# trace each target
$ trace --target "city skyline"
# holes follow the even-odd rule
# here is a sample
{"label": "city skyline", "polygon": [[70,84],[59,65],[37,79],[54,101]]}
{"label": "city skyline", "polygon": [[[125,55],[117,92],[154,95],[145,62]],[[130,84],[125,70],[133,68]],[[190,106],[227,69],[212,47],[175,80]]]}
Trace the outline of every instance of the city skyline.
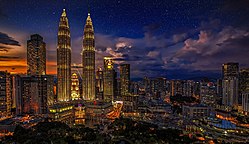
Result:
{"label": "city skyline", "polygon": [[[239,62],[241,68],[248,67],[248,59],[246,56],[248,52],[248,21],[243,21],[247,16],[245,15],[248,10],[246,1],[242,0],[234,4],[232,1],[209,1],[205,2],[197,1],[173,2],[155,1],[151,2],[133,1],[106,1],[102,4],[95,1],[90,2],[90,11],[95,25],[96,47],[96,67],[103,66],[103,56],[113,56],[117,63],[121,63],[125,61],[131,64],[131,77],[134,78],[147,76],[150,77],[160,76],[172,78],[187,79],[200,76],[221,77],[221,71],[220,65],[229,62]],[[56,74],[56,32],[58,29],[58,18],[62,9],[65,8],[69,16],[69,24],[71,28],[72,42],[72,63],[80,64],[81,60],[82,40],[84,21],[87,14],[87,5],[86,1],[75,2],[65,1],[60,3],[56,2],[31,2],[27,1],[21,5],[19,2],[12,3],[2,0],[0,10],[0,25],[1,31],[0,40],[0,49],[1,70],[7,70],[11,72],[27,72],[26,51],[26,42],[30,35],[36,33],[41,35],[47,45],[47,74]],[[32,10],[21,8],[24,6],[32,7]],[[10,6],[15,8],[10,10]],[[202,17],[198,14],[202,12]],[[35,8],[38,9],[31,13]],[[45,9],[39,6],[45,6]],[[202,9],[206,9],[204,13]]]}
{"label": "city skyline", "polygon": [[244,0],[184,0],[107,0],[103,1],[89,0],[30,1],[14,1],[0,0],[0,141],[6,143],[169,143],[249,143],[249,65],[248,61],[249,45],[249,0]]}

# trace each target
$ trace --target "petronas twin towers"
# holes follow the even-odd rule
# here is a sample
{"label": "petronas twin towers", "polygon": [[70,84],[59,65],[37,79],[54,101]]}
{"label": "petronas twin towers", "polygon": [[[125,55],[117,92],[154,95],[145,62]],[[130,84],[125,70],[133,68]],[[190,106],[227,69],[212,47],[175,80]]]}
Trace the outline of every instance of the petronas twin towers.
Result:
{"label": "petronas twin towers", "polygon": [[[57,98],[59,102],[62,102],[71,100],[70,95],[71,97],[71,42],[69,26],[67,17],[65,9],[63,9],[62,16],[61,14],[59,25],[58,35],[57,54],[57,75],[58,79],[57,88]],[[95,98],[95,49],[94,32],[92,22],[90,15],[90,13],[88,13],[88,15],[84,29],[83,40],[82,60],[83,72],[82,82],[83,98],[85,100],[94,100]]]}
{"label": "petronas twin towers", "polygon": [[84,29],[83,44],[82,58],[83,72],[83,79],[82,83],[83,87],[83,99],[86,100],[94,100],[95,98],[95,49],[94,32],[91,18],[90,17],[90,13],[88,13],[88,15]]}

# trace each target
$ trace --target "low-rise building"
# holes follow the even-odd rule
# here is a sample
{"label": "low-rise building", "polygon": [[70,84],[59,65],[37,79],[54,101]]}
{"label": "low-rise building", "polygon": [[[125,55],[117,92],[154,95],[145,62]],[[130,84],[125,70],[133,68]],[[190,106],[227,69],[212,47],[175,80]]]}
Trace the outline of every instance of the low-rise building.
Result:
{"label": "low-rise building", "polygon": [[55,104],[50,107],[49,108],[49,118],[53,121],[58,121],[63,122],[67,124],[72,124],[74,121],[74,105],[73,105],[69,103],[59,103]]}
{"label": "low-rise building", "polygon": [[93,102],[89,102],[85,103],[85,121],[86,125],[90,127],[94,127],[95,125],[100,124],[106,121],[107,119],[107,114],[113,111],[113,106],[111,102],[103,102],[99,101],[95,101]]}
{"label": "low-rise building", "polygon": [[194,105],[190,106],[184,105],[182,108],[183,117],[184,116],[190,118],[201,118],[210,116],[211,111],[211,107],[201,105],[197,104],[199,105]]}

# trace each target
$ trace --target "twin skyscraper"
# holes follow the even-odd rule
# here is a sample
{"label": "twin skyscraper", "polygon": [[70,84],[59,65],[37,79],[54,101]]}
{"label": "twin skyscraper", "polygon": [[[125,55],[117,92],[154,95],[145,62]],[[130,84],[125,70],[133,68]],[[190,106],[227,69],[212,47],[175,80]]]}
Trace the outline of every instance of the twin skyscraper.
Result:
{"label": "twin skyscraper", "polygon": [[[58,102],[63,102],[72,100],[71,99],[71,52],[72,54],[71,45],[70,31],[69,27],[68,20],[65,9],[64,8],[60,18],[58,33],[57,54],[57,81],[58,79],[57,88],[57,98]],[[83,95],[83,99],[88,101],[90,100],[94,100],[95,98],[95,50],[94,31],[91,18],[89,12],[88,15],[84,29],[83,39],[82,62],[83,70],[82,85]]]}

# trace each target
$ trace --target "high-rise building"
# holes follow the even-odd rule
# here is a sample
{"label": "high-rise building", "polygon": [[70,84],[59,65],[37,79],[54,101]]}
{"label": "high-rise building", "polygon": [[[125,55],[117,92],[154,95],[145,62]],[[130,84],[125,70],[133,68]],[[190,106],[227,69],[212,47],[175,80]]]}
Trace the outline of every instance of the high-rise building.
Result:
{"label": "high-rise building", "polygon": [[114,85],[115,73],[113,59],[110,57],[104,57],[104,82],[103,80],[104,84],[104,92],[103,96],[105,101],[112,101],[114,98]]}
{"label": "high-rise building", "polygon": [[211,105],[210,106],[215,104],[216,98],[216,89],[217,91],[215,84],[213,82],[205,81],[203,80],[200,84],[200,94],[201,104],[207,105]]}
{"label": "high-rise building", "polygon": [[134,95],[138,95],[139,93],[139,87],[138,82],[130,82],[130,94]]}
{"label": "high-rise building", "polygon": [[35,35],[31,35],[31,39],[27,41],[27,74],[30,75],[45,75],[46,73],[46,44],[43,40],[43,39],[44,38],[37,34],[33,34]]}
{"label": "high-rise building", "polygon": [[193,96],[193,93],[194,81],[190,80],[186,80],[184,81],[183,82],[183,96],[188,96],[189,97]]}
{"label": "high-rise building", "polygon": [[200,82],[199,81],[195,81],[193,87],[193,94],[195,97],[199,97],[200,95]]}
{"label": "high-rise building", "polygon": [[59,24],[58,35],[57,54],[57,81],[58,79],[57,86],[57,97],[58,101],[62,102],[63,101],[68,101],[70,100],[71,92],[71,45],[70,32],[69,27],[68,20],[65,9],[63,9],[62,15],[61,15]]}
{"label": "high-rise building", "polygon": [[54,94],[53,90],[54,82],[54,76],[50,75],[46,75],[38,77],[38,89],[39,91],[38,96],[40,100],[39,105],[39,113],[43,114],[47,114],[48,110],[48,107],[54,104]]}
{"label": "high-rise building", "polygon": [[78,77],[76,73],[73,73],[71,77],[71,83],[72,81],[71,90],[71,96],[72,100],[76,100],[80,99],[79,86],[79,81]]}
{"label": "high-rise building", "polygon": [[249,68],[245,69],[241,69],[240,71],[239,84],[239,89],[240,97],[242,94],[242,107],[244,114],[249,115]]}
{"label": "high-rise building", "polygon": [[222,100],[222,79],[218,79],[217,82],[217,91],[216,89],[217,93],[216,91],[217,95],[217,99],[219,102],[221,98]]}
{"label": "high-rise building", "polygon": [[102,100],[103,98],[103,72],[101,68],[99,67],[96,73],[96,99]]}
{"label": "high-rise building", "polygon": [[121,95],[127,95],[129,93],[130,83],[130,64],[121,64],[120,67],[120,79],[121,91]]}
{"label": "high-rise building", "polygon": [[249,68],[245,69],[241,69],[240,71],[239,80],[239,90],[240,94],[247,92],[249,93]]}
{"label": "high-rise building", "polygon": [[0,117],[2,117],[9,116],[11,113],[11,96],[12,92],[11,87],[11,80],[10,73],[9,73],[6,71],[0,71]]}
{"label": "high-rise building", "polygon": [[16,109],[17,107],[16,113],[19,114],[47,114],[48,112],[48,106],[54,104],[54,100],[53,85],[54,77],[50,75],[42,75],[40,76],[16,76],[16,81],[15,79],[16,85]]}
{"label": "high-rise building", "polygon": [[16,109],[16,101],[17,101],[16,97],[18,90],[18,86],[16,82],[17,81],[16,78],[17,80],[17,75],[13,75],[15,74],[11,75],[11,84],[12,82],[11,87],[12,91],[11,98],[11,108]]}
{"label": "high-rise building", "polygon": [[170,92],[171,90],[171,95],[173,96],[177,94],[183,95],[183,86],[184,82],[181,80],[171,80],[171,87]]}
{"label": "high-rise building", "polygon": [[239,63],[234,63],[230,62],[232,63],[226,63],[222,65],[222,77],[223,79],[229,77],[238,77],[239,75]]}
{"label": "high-rise building", "polygon": [[21,80],[21,76],[19,75],[13,75],[13,79],[12,84],[13,88],[12,89],[12,94],[14,98],[14,100],[13,100],[16,110],[16,114],[21,114],[22,112],[22,93],[21,88],[22,90]]}
{"label": "high-rise building", "polygon": [[242,94],[242,108],[243,112],[245,115],[249,115],[249,92],[246,92]]}
{"label": "high-rise building", "polygon": [[150,93],[151,92],[150,85],[150,79],[148,77],[144,77],[143,80],[143,82],[145,93]]}
{"label": "high-rise building", "polygon": [[82,82],[83,90],[83,99],[85,100],[89,100],[91,101],[95,99],[95,50],[94,31],[92,21],[90,15],[90,13],[88,13],[88,15],[84,29],[83,42],[82,58],[83,72]]}
{"label": "high-rise building", "polygon": [[118,86],[118,80],[117,75],[118,75],[116,71],[114,69],[114,98],[113,96],[114,100],[117,100],[118,96],[120,96],[120,93],[119,95],[120,91],[120,90]]}
{"label": "high-rise building", "polygon": [[121,85],[120,78],[117,78],[117,74],[116,72],[115,79],[115,85],[114,83],[115,89],[115,97],[116,95],[115,99],[117,100],[121,100],[122,99],[121,96]]}
{"label": "high-rise building", "polygon": [[222,74],[223,78],[222,85],[223,91],[222,104],[226,106],[235,107],[239,106],[238,105],[238,93],[239,75],[239,64],[237,63],[225,63],[227,64],[223,64],[222,69]]}
{"label": "high-rise building", "polygon": [[155,82],[155,87],[156,91],[162,93],[166,91],[166,83],[167,79],[163,77],[159,77],[155,79],[156,83]]}

